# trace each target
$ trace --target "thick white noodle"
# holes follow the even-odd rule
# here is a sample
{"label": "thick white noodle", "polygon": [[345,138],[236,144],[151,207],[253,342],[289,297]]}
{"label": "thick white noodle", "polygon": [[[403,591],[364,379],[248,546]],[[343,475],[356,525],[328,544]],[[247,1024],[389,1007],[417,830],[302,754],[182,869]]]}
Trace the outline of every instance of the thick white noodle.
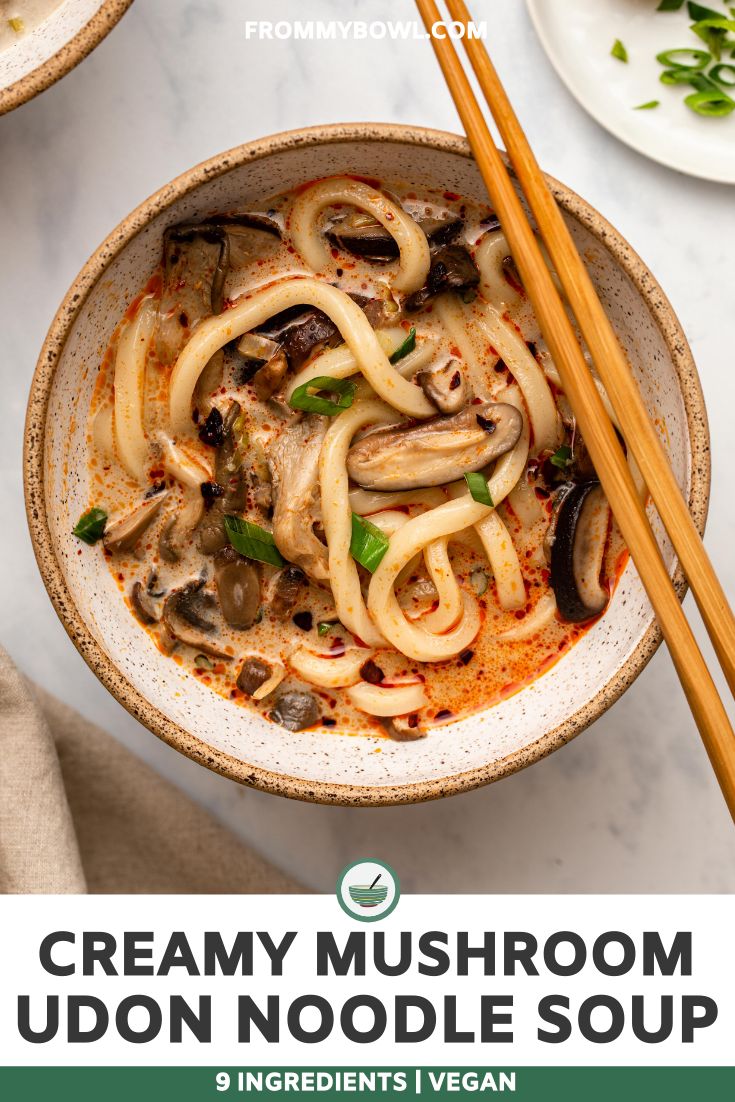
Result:
{"label": "thick white noodle", "polygon": [[[393,590],[397,577],[413,556],[435,540],[449,537],[479,523],[489,515],[489,508],[475,501],[467,492],[461,493],[459,486],[454,492],[462,494],[412,519],[392,537],[387,552],[372,577],[368,594],[368,608],[379,629],[394,647],[407,656],[419,661],[441,661],[458,654],[470,644],[479,630],[481,622],[477,602],[466,592],[462,593],[464,614],[456,626],[443,634],[432,634],[422,625],[408,622]],[[528,430],[524,417],[524,429],[515,447],[498,460],[488,485],[492,500],[497,505],[509,494],[524,470],[528,456]],[[507,400],[512,400],[514,388],[508,388]]]}
{"label": "thick white noodle", "polygon": [[198,489],[203,482],[211,481],[212,475],[211,470],[204,467],[199,461],[192,458],[176,445],[163,433],[158,433],[158,439],[162,447],[164,468],[183,485],[193,489]]}
{"label": "thick white noodle", "polygon": [[486,303],[477,310],[478,324],[507,367],[522,391],[533,432],[532,454],[537,454],[545,450],[556,450],[562,436],[561,420],[544,372],[530,352],[523,339],[492,304]]}
{"label": "thick white noodle", "polygon": [[147,355],[155,324],[156,312],[154,300],[149,297],[142,302],[134,318],[128,322],[121,334],[115,359],[114,382],[114,430],[117,455],[128,474],[142,484],[147,481],[148,444],[144,423],[144,392]]}
{"label": "thick white noodle", "polygon": [[480,288],[485,299],[504,308],[517,304],[520,296],[505,277],[503,261],[510,255],[510,249],[506,238],[501,230],[486,233],[476,248],[474,258],[481,277]]}
{"label": "thick white noodle", "polygon": [[394,289],[407,293],[418,290],[426,281],[430,265],[430,250],[424,231],[403,209],[382,193],[365,183],[345,177],[333,177],[318,182],[303,190],[293,204],[288,223],[292,241],[297,251],[313,271],[320,272],[329,265],[331,258],[327,244],[317,226],[318,217],[325,208],[339,204],[354,206],[370,214],[391,234],[399,248],[399,266],[393,282]]}
{"label": "thick white noodle", "polygon": [[[338,379],[347,378],[359,372],[360,368],[351,350],[344,344],[336,348],[324,351],[292,379],[285,392],[285,398],[287,402],[296,388],[316,377],[325,376]],[[435,344],[431,341],[421,341],[414,350],[395,365],[396,372],[404,378],[409,378],[429,364],[436,354]],[[386,355],[390,356],[406,337],[405,330],[396,328],[375,331],[376,336]]]}
{"label": "thick white noodle", "polygon": [[358,401],[348,410],[334,418],[323,441],[319,464],[322,518],[328,547],[330,581],[338,617],[345,627],[365,643],[372,646],[385,646],[385,640],[373,621],[363,600],[357,566],[350,554],[352,526],[346,458],[353,437],[358,430],[368,424],[395,422],[399,417],[389,406],[376,400]]}
{"label": "thick white noodle", "polygon": [[493,511],[490,515],[475,526],[488,558],[494,576],[499,604],[505,610],[516,610],[524,608],[526,604],[526,595],[524,581],[517,554],[510,534],[497,512]]}
{"label": "thick white noodle", "polygon": [[526,477],[521,477],[509,496],[508,501],[514,512],[525,528],[529,528],[543,517],[543,509],[534,491],[529,484]]}
{"label": "thick white noodle", "polygon": [[286,676],[286,670],[282,665],[276,666],[272,675],[258,688],[253,692],[252,696],[254,700],[259,700],[263,699],[269,695],[279,686]]}
{"label": "thick white noodle", "polygon": [[169,410],[172,429],[179,436],[191,431],[192,396],[200,374],[215,352],[230,341],[261,324],[280,311],[298,305],[311,305],[327,314],[343,336],[361,371],[376,393],[393,407],[410,416],[421,418],[430,417],[437,412],[419,387],[403,378],[391,364],[363,311],[347,294],[328,284],[312,278],[294,277],[258,290],[231,308],[200,323],[179,356],[171,377],[169,396]]}
{"label": "thick white noodle", "polygon": [[424,559],[428,573],[437,591],[439,599],[438,607],[424,616],[421,621],[424,628],[435,633],[445,632],[455,626],[463,613],[464,607],[461,590],[457,582],[448,553],[448,537],[430,542],[424,549]]}
{"label": "thick white noodle", "polygon": [[541,631],[551,623],[556,613],[556,602],[554,593],[550,591],[542,595],[531,613],[515,626],[497,635],[496,640],[507,642],[516,642],[524,640]]}
{"label": "thick white noodle", "polygon": [[362,648],[354,648],[337,658],[324,654],[316,654],[301,646],[289,657],[288,662],[292,669],[301,677],[310,683],[323,688],[340,688],[353,685],[360,680],[360,670],[373,652]]}
{"label": "thick white noodle", "polygon": [[440,488],[412,489],[402,491],[386,492],[370,491],[358,487],[349,491],[349,500],[351,510],[361,516],[370,516],[384,509],[392,510],[399,506],[416,505],[425,505],[433,509],[446,501],[446,496]]}
{"label": "thick white noodle", "polygon": [[412,713],[423,707],[427,702],[423,683],[418,683],[388,687],[362,682],[347,689],[347,694],[353,705],[362,711],[375,716],[390,717]]}
{"label": "thick white noodle", "polygon": [[435,311],[452,342],[459,350],[467,371],[471,391],[473,395],[484,400],[492,399],[493,389],[489,380],[489,373],[483,363],[470,332],[467,316],[457,295],[453,293],[440,295],[435,301],[434,306]]}

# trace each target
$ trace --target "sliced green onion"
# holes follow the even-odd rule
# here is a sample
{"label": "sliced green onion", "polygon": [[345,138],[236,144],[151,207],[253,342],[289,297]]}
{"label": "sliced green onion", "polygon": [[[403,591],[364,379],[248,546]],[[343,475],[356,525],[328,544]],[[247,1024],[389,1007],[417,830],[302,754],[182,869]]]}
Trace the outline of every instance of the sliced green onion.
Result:
{"label": "sliced green onion", "polygon": [[634,109],[637,110],[648,110],[656,108],[660,105],[660,100],[652,100],[636,106]]}
{"label": "sliced green onion", "polygon": [[567,445],[562,445],[550,458],[550,463],[560,469],[564,469],[572,462],[572,449]]}
{"label": "sliced green onion", "polygon": [[674,11],[679,10],[683,7],[685,0],[661,0],[656,10],[659,11]]}
{"label": "sliced green onion", "polygon": [[231,515],[226,515],[224,519],[225,529],[230,543],[239,553],[248,558],[280,567],[285,562],[277,548],[272,534],[258,525]]}
{"label": "sliced green onion", "polygon": [[404,340],[394,351],[389,358],[391,364],[395,364],[409,354],[415,349],[416,341],[416,329],[412,326],[407,336]]}
{"label": "sliced green onion", "polygon": [[[296,388],[289,399],[289,405],[294,409],[331,416],[337,415],[351,406],[354,398],[355,390],[355,384],[347,379],[337,379],[326,376],[319,376],[305,383]],[[320,391],[327,392],[336,395],[336,401],[317,396]]]}
{"label": "sliced green onion", "polygon": [[682,67],[678,67],[670,70],[665,70],[661,73],[659,78],[661,83],[666,85],[691,84],[698,77],[702,74],[702,70]]}
{"label": "sliced green onion", "polygon": [[366,519],[352,513],[352,533],[350,547],[350,553],[355,560],[372,573],[381,562],[389,546],[389,540],[379,528]]}
{"label": "sliced green onion", "polygon": [[104,534],[108,516],[106,512],[99,508],[94,507],[83,513],[73,530],[73,535],[89,545],[94,545]]}
{"label": "sliced green onion", "polygon": [[688,0],[687,6],[690,17],[695,21],[700,21],[710,19],[718,19],[722,18],[721,13],[695,2],[695,0]]}
{"label": "sliced green onion", "polygon": [[625,63],[628,63],[628,54],[626,48],[620,39],[616,39],[610,52],[613,57]]}
{"label": "sliced green onion", "polygon": [[735,76],[735,65],[727,63],[720,63],[712,67],[707,76],[712,80],[727,87],[735,87],[735,79],[727,80],[723,80],[721,75],[722,71],[726,71],[733,76]]}
{"label": "sliced green onion", "polygon": [[479,472],[473,472],[471,473],[466,473],[464,477],[472,497],[477,502],[492,508],[494,505],[490,492],[487,480],[483,474]]}
{"label": "sliced green onion", "polygon": [[732,44],[727,37],[729,31],[735,31],[735,20],[729,20],[719,15],[717,18],[703,19],[693,24],[690,29],[704,41],[716,60],[720,60],[722,49]]}
{"label": "sliced green onion", "polygon": [[328,634],[338,625],[339,621],[320,621],[317,625],[318,636],[322,637]]}
{"label": "sliced green onion", "polygon": [[717,90],[710,91],[699,91],[691,94],[685,98],[685,104],[698,114],[708,117],[724,117],[730,115],[735,109],[735,102],[723,93]]}
{"label": "sliced green onion", "polygon": [[[701,71],[712,61],[712,55],[707,51],[691,48],[679,48],[663,51],[655,56],[660,64],[668,68],[696,71]],[[677,59],[683,55],[690,57],[693,63],[686,63]]]}
{"label": "sliced green onion", "polygon": [[194,661],[195,667],[199,669],[205,669],[210,670],[214,669],[214,664],[210,658],[204,654],[196,654]]}

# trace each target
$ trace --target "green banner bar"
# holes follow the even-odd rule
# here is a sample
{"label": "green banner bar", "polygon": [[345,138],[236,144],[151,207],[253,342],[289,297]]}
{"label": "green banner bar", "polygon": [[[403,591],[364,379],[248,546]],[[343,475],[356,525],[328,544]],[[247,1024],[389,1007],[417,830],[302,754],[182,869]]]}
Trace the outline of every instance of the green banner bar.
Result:
{"label": "green banner bar", "polygon": [[526,1102],[650,1102],[661,1097],[668,1102],[691,1102],[691,1098],[735,1099],[735,1068],[649,1067],[636,1068],[581,1067],[525,1068],[264,1068],[136,1067],[0,1068],[0,1098],[15,1102],[156,1102],[174,1097],[177,1102],[214,1102],[218,1099],[312,1094],[322,1100],[377,1096],[442,1099],[503,1095]]}

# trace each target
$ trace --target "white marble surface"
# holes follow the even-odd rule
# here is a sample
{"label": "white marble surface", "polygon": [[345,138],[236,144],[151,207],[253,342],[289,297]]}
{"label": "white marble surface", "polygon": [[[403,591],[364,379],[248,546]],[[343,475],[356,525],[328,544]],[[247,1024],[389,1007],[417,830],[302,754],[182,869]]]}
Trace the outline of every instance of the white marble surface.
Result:
{"label": "white marble surface", "polygon": [[[351,810],[301,805],[243,789],[196,766],[154,739],[107,694],[82,662],[56,619],[37,573],[25,524],[20,465],[25,401],[38,349],[62,294],[93,248],[143,198],[181,171],[218,151],[271,132],[324,122],[378,120],[460,128],[427,43],[245,42],[244,19],[367,17],[365,0],[137,0],[119,26],[83,64],[52,89],[0,121],[0,369],[2,373],[3,429],[0,439],[3,593],[0,603],[0,637],[24,670],[96,721],[305,883],[327,890],[346,861],[372,853],[394,864],[408,889],[468,891],[734,891],[735,869],[732,828],[666,653],[661,651],[624,699],[574,743],[523,773],[478,792],[428,805],[382,810]],[[735,313],[732,295],[732,246],[735,239],[735,190],[685,178],[647,161],[612,139],[584,114],[557,80],[534,38],[521,0],[474,0],[475,17],[491,22],[493,53],[543,165],[598,207],[628,237],[664,285],[692,342],[708,402],[713,439],[714,485],[707,543],[728,591],[735,597],[735,495],[733,489],[735,378]],[[411,0],[370,0],[369,17],[413,18]]]}

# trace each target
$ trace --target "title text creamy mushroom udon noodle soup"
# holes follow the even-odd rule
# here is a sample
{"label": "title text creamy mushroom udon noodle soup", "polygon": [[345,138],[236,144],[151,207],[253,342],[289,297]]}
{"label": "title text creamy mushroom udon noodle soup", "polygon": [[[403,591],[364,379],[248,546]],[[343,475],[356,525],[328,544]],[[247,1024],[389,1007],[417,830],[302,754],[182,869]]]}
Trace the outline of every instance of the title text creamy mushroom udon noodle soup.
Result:
{"label": "title text creamy mushroom udon noodle soup", "polygon": [[125,602],[161,651],[215,691],[291,731],[312,727],[412,739],[503,699],[548,669],[604,611],[626,555],[553,363],[539,335],[501,229],[490,211],[452,194],[391,187],[354,178],[329,178],[276,197],[257,211],[217,213],[202,222],[173,225],[164,233],[161,264],[124,314],[100,368],[89,421],[91,502],[74,533],[105,555]]}

